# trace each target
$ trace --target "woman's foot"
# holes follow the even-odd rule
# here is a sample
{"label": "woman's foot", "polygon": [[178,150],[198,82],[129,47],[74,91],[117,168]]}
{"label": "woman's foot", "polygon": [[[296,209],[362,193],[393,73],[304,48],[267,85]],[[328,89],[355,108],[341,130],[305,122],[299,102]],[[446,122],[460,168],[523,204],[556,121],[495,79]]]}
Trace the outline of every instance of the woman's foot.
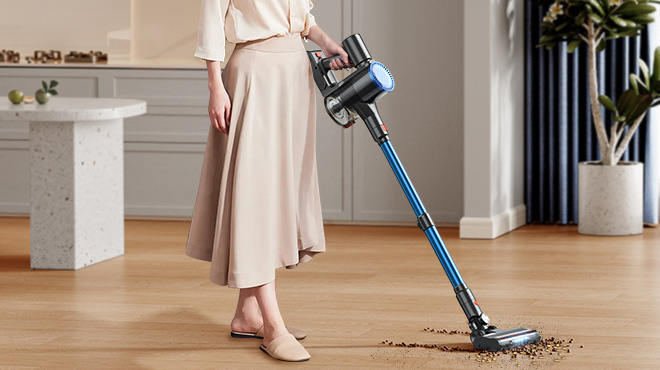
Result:
{"label": "woman's foot", "polygon": [[264,344],[260,345],[260,349],[272,357],[279,360],[286,361],[300,362],[309,360],[311,356],[301,344],[296,340],[292,334],[286,334],[276,338],[270,342],[268,346]]}
{"label": "woman's foot", "polygon": [[234,317],[230,325],[231,332],[250,333],[255,333],[263,326],[264,322],[258,302],[256,298],[254,289],[240,289],[238,302]]}
{"label": "woman's foot", "polygon": [[[253,338],[264,339],[264,328],[262,325],[259,330],[253,331],[253,329],[249,329],[249,331],[241,330],[231,330],[231,336],[238,338]],[[287,331],[294,336],[297,340],[302,340],[306,338],[308,334],[304,331],[296,328],[286,327]],[[242,327],[256,327],[256,325],[250,326],[248,325],[242,326],[234,322],[233,327],[241,328]]]}
{"label": "woman's foot", "polygon": [[249,317],[251,318],[243,317],[234,317],[230,324],[230,328],[232,332],[245,333],[256,333],[263,325],[263,319],[260,315],[259,317]]}
{"label": "woman's foot", "polygon": [[[256,287],[243,289],[239,295],[239,302],[235,316],[239,319],[244,318],[254,318],[255,312],[254,307],[256,302],[263,321],[263,344],[260,346],[261,350],[276,358],[286,361],[305,361],[309,359],[309,353],[297,341],[294,335],[290,334],[286,326],[280,313],[276,297],[275,284],[274,280],[269,283],[264,284]],[[239,329],[239,324],[244,324],[252,327],[248,329],[255,330],[257,322],[239,322],[242,320],[238,320],[232,323],[232,330]]]}
{"label": "woman's foot", "polygon": [[281,326],[273,327],[264,326],[264,333],[263,344],[266,348],[270,343],[271,341],[281,336],[285,335],[290,334],[286,326],[282,325]]}

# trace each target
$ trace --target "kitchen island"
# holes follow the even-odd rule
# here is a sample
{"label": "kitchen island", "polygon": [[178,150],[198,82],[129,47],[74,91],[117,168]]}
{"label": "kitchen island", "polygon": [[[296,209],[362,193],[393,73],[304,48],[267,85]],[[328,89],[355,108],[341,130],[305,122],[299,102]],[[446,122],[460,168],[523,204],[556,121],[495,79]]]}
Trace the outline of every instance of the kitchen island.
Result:
{"label": "kitchen island", "polygon": [[[41,87],[41,81],[58,80],[59,97],[114,98],[144,100],[149,109],[146,114],[125,119],[123,139],[125,152],[125,209],[127,218],[189,220],[192,212],[209,127],[207,73],[205,67],[193,65],[194,61],[164,61],[144,60],[131,63],[90,64],[86,63],[50,64],[0,63],[0,101],[8,102],[6,95],[10,90],[17,89],[30,96]],[[8,176],[0,176],[0,214],[22,216],[29,214],[29,152],[29,133],[27,125],[17,120],[7,120],[0,125],[0,173]]]}
{"label": "kitchen island", "polygon": [[146,101],[109,98],[80,98],[55,96],[47,104],[30,103],[12,104],[7,101],[0,101],[0,122],[12,120],[29,123],[30,157],[30,260],[32,269],[65,269],[74,270],[124,254],[124,181],[123,118],[146,114]]}

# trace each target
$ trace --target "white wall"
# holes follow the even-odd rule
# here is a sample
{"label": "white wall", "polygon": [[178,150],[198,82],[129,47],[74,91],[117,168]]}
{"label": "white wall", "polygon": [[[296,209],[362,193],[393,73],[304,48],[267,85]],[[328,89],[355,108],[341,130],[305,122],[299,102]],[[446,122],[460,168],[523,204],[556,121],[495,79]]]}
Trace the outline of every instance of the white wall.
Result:
{"label": "white wall", "polygon": [[0,0],[0,48],[9,49],[20,52],[23,60],[25,55],[32,55],[34,50],[59,50],[63,53],[74,51],[100,50],[108,53],[110,58],[119,59],[185,59],[196,60],[193,56],[197,39],[197,27],[201,6],[201,0],[50,0]]}
{"label": "white wall", "polygon": [[73,51],[99,50],[122,56],[128,56],[130,49],[130,40],[112,39],[113,35],[127,35],[130,30],[130,0],[18,0],[0,0],[0,48],[21,52],[21,60],[26,55],[32,55],[34,50],[59,50],[64,54]]}
{"label": "white wall", "polygon": [[491,181],[491,215],[500,214],[524,203],[524,61],[524,0],[491,0],[491,25],[491,106],[492,114],[491,127],[494,134],[491,138],[493,157],[491,161],[492,176]]}
{"label": "white wall", "polygon": [[464,82],[465,88],[465,146],[464,165],[465,177],[464,216],[461,220],[461,238],[494,238],[525,223],[524,188],[524,123],[523,119],[524,101],[524,77],[523,0],[472,0],[464,2],[465,64]]}
{"label": "white wall", "polygon": [[[660,185],[660,145],[655,145],[650,147],[649,152],[649,159],[646,165],[654,165],[647,174],[645,181],[648,186],[652,184]],[[648,135],[655,138],[656,140],[660,140],[660,109],[654,108],[649,111],[649,116]],[[648,25],[650,42],[652,50],[650,54],[652,60],[654,57],[654,51],[656,47],[660,46],[660,23],[657,21]],[[645,214],[645,219],[649,217],[657,219],[660,215],[660,207],[657,205],[660,204],[660,188],[655,188],[648,191],[647,196],[656,198],[654,206],[644,210],[649,214]],[[656,19],[660,7],[656,4]]]}
{"label": "white wall", "polygon": [[[435,223],[455,225],[463,214],[463,49],[463,4],[454,0],[416,0],[408,2],[397,0],[354,0],[352,7],[352,32],[361,34],[374,59],[386,65],[393,75],[396,88],[378,102],[378,108],[390,135],[391,143],[425,207]],[[353,204],[353,216],[355,220],[392,221],[416,221],[415,214],[382,152],[361,122],[353,127]]]}
{"label": "white wall", "polygon": [[[132,35],[131,56],[135,59],[194,59],[194,53],[197,41],[198,25],[202,0],[132,0],[131,11],[132,16],[131,25]],[[227,50],[228,57],[231,50]],[[198,63],[204,64],[203,60]]]}

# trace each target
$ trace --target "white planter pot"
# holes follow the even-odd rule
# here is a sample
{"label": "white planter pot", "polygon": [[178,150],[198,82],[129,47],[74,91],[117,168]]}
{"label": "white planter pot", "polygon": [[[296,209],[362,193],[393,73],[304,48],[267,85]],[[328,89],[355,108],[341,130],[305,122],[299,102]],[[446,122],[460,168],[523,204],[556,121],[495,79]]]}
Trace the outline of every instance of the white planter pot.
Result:
{"label": "white planter pot", "polygon": [[620,162],[615,166],[604,166],[596,162],[580,162],[578,168],[578,230],[580,234],[599,235],[632,235],[641,234],[643,230],[643,182],[644,178],[643,163],[637,162]]}

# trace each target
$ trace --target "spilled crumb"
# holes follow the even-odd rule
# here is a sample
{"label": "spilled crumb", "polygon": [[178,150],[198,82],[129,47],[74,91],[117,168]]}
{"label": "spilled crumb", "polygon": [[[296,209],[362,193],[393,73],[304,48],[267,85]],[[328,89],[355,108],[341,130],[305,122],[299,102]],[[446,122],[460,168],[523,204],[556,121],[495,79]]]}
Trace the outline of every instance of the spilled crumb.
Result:
{"label": "spilled crumb", "polygon": [[426,328],[424,328],[423,331],[432,332],[434,332],[440,334],[446,334],[453,335],[457,334],[468,335],[468,337],[471,333],[468,331],[460,331],[456,330],[448,331],[445,329],[444,329],[440,331],[436,331],[435,329],[428,327]]}
{"label": "spilled crumb", "polygon": [[440,346],[436,344],[425,344],[411,343],[407,344],[404,342],[398,343],[394,343],[390,341],[386,340],[380,343],[385,344],[392,345],[400,347],[418,347],[423,348],[436,349],[447,352],[480,352],[474,349],[469,349],[458,347]]}
{"label": "spilled crumb", "polygon": [[[539,342],[521,347],[495,352],[482,351],[469,347],[446,346],[435,344],[393,342],[388,339],[383,340],[381,343],[390,346],[414,348],[418,347],[423,348],[439,350],[445,352],[463,352],[475,354],[475,361],[482,363],[489,363],[506,361],[517,362],[525,362],[537,365],[543,362],[558,362],[566,360],[571,352],[570,348],[574,341],[573,337],[567,340],[553,337],[548,338],[542,338]],[[447,331],[446,329],[438,330],[428,327],[421,331],[438,334],[457,335],[470,335],[470,331],[461,331],[455,330]],[[520,363],[515,366],[521,367]],[[584,348],[583,344],[579,348]]]}

